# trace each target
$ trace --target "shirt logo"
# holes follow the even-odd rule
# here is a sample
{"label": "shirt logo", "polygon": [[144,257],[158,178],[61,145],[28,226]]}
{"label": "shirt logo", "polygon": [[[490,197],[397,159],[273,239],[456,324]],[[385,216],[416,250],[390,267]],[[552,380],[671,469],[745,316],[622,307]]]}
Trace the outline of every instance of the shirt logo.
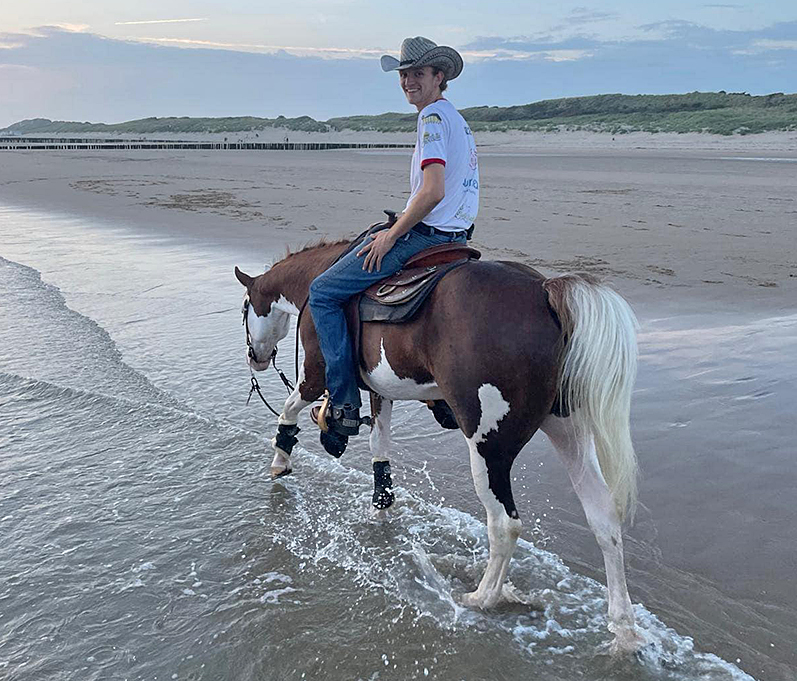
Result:
{"label": "shirt logo", "polygon": [[472,223],[475,221],[476,215],[468,212],[467,208],[463,205],[461,205],[456,212],[454,218],[463,221],[467,223]]}
{"label": "shirt logo", "polygon": [[440,116],[436,113],[432,113],[425,116],[420,119],[424,125],[435,124],[442,124],[442,120]]}
{"label": "shirt logo", "polygon": [[478,180],[474,178],[465,179],[462,186],[467,189],[473,187],[471,188],[477,189],[479,188],[479,184]]}
{"label": "shirt logo", "polygon": [[429,143],[440,141],[441,137],[440,133],[433,133],[425,132],[423,138],[423,145],[424,147]]}

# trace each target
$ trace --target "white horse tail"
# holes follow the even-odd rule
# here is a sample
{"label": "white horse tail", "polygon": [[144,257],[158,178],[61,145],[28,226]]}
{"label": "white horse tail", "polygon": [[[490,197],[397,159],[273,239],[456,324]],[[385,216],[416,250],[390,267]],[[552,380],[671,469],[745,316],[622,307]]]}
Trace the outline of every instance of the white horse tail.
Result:
{"label": "white horse tail", "polygon": [[548,279],[542,284],[549,297],[549,303],[558,316],[562,326],[563,339],[558,390],[559,403],[567,409],[578,424],[593,435],[600,467],[614,500],[620,519],[633,517],[636,504],[637,461],[630,435],[630,403],[637,367],[636,318],[629,304],[617,293],[588,275],[569,274]]}

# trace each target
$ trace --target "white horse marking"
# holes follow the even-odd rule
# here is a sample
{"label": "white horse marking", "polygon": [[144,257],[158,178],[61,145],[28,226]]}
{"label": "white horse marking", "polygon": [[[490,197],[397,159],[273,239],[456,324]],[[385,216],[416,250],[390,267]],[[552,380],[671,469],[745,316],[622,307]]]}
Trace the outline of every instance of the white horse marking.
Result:
{"label": "white horse marking", "polygon": [[254,361],[247,353],[247,362],[254,371],[262,371],[268,368],[270,364],[270,356],[279,341],[287,336],[290,323],[290,313],[284,310],[281,301],[289,302],[282,297],[277,301],[272,303],[267,314],[263,316],[258,315],[253,306],[249,305],[247,313],[247,326],[251,344],[259,361]]}
{"label": "white horse marking", "polygon": [[[278,420],[279,425],[296,425],[299,413],[312,403],[304,400],[301,396],[299,386],[301,386],[305,377],[304,366],[300,366],[299,374],[296,386],[285,402],[281,413]],[[290,455],[282,449],[276,445],[276,437],[271,439],[271,444],[274,450],[274,457],[271,464],[271,474],[273,478],[278,477],[286,472],[291,470]]]}
{"label": "white horse marking", "polygon": [[419,384],[412,379],[399,377],[394,371],[387,360],[384,347],[384,339],[380,342],[381,355],[380,362],[370,373],[362,372],[363,379],[368,386],[387,399],[394,400],[427,400],[442,399],[442,394],[436,383]]}
{"label": "white horse marking", "polygon": [[371,432],[369,441],[372,457],[372,462],[389,461],[390,445],[390,428],[393,404],[391,400],[383,399],[381,405],[380,411],[374,422],[374,426]]}
{"label": "white horse marking", "polygon": [[272,304],[272,310],[277,309],[288,313],[295,316],[298,316],[299,310],[294,303],[288,300],[285,296],[281,294],[279,299]]}
{"label": "white horse marking", "polygon": [[311,403],[302,399],[300,392],[300,387],[304,381],[305,377],[304,364],[300,365],[298,377],[295,388],[285,401],[282,412],[278,420],[279,425],[293,425],[297,423],[299,413]]}
{"label": "white horse marking", "polygon": [[486,461],[478,449],[478,445],[485,440],[487,434],[498,429],[499,422],[509,413],[510,406],[496,386],[485,384],[480,387],[478,392],[481,410],[480,422],[473,436],[465,439],[469,447],[471,468],[475,489],[487,513],[489,546],[489,559],[487,567],[476,591],[463,596],[463,604],[483,608],[491,607],[501,600],[507,571],[522,525],[520,519],[509,517],[504,507],[489,487],[489,476]]}
{"label": "white horse marking", "polygon": [[581,425],[577,419],[548,416],[540,427],[549,438],[566,465],[573,486],[581,502],[589,525],[603,554],[607,580],[609,629],[617,635],[613,645],[616,650],[636,650],[643,641],[635,626],[634,616],[625,578],[621,525],[613,498],[601,471],[592,434]]}
{"label": "white horse marking", "polygon": [[477,444],[483,441],[488,433],[498,429],[499,422],[509,413],[510,407],[509,403],[504,399],[499,389],[491,384],[483,384],[478,391],[481,413],[479,425],[473,436],[473,440]]}

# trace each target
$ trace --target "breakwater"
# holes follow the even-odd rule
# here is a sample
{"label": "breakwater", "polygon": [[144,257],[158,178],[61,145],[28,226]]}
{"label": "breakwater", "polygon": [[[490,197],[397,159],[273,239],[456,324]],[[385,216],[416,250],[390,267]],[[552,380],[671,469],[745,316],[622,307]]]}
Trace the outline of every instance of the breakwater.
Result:
{"label": "breakwater", "polygon": [[87,138],[42,138],[0,137],[0,150],[191,150],[221,150],[316,151],[342,149],[412,149],[414,144],[386,143],[279,142],[256,142],[196,141],[99,139]]}

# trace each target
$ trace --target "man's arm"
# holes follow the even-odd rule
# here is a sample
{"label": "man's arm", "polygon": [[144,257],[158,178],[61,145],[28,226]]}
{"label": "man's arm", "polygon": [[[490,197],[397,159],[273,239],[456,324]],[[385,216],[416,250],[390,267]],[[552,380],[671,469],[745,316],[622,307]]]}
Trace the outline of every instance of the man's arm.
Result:
{"label": "man's arm", "polygon": [[430,163],[423,168],[423,180],[421,188],[407,209],[390,228],[371,235],[372,241],[364,246],[357,255],[367,254],[363,263],[363,269],[370,271],[380,271],[382,259],[392,248],[398,239],[411,230],[414,225],[421,221],[441,202],[445,195],[445,166],[440,163]]}

